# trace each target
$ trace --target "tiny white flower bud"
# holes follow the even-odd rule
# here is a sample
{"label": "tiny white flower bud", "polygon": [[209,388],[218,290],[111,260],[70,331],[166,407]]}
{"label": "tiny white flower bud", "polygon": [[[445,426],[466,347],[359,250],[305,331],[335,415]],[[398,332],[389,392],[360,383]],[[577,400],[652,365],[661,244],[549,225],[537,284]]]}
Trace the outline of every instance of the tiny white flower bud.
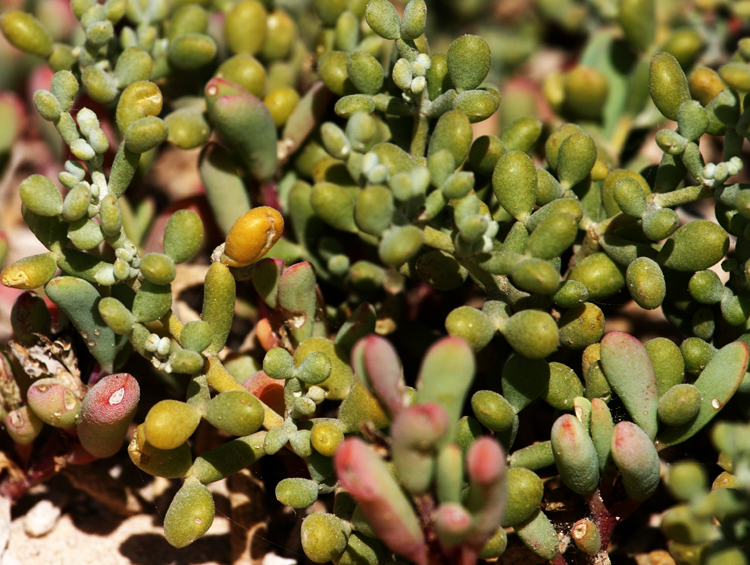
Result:
{"label": "tiny white flower bud", "polygon": [[361,164],[362,170],[366,175],[375,167],[379,164],[379,159],[377,155],[373,152],[368,152],[363,156]]}
{"label": "tiny white flower bud", "polygon": [[86,138],[92,130],[99,127],[99,121],[95,112],[87,108],[83,108],[77,113],[76,119],[80,130]]}
{"label": "tiny white flower bud", "polygon": [[716,174],[717,170],[717,169],[716,165],[712,163],[709,163],[704,166],[703,173],[704,178],[709,179],[714,179]]}
{"label": "tiny white flower bud", "polygon": [[421,65],[427,71],[431,66],[431,58],[427,54],[421,53],[415,58],[415,63]]}
{"label": "tiny white flower bud", "polygon": [[386,166],[382,164],[378,164],[369,171],[366,175],[369,181],[374,184],[381,184],[387,181],[389,175],[388,170]]}
{"label": "tiny white flower bud", "polygon": [[75,157],[84,161],[87,161],[93,158],[96,154],[93,148],[83,139],[77,139],[71,143],[70,147],[71,151]]}
{"label": "tiny white flower bud", "polygon": [[411,86],[411,90],[414,94],[418,94],[422,92],[426,86],[426,80],[424,76],[418,76],[412,80]]}
{"label": "tiny white flower bud", "polygon": [[156,351],[158,355],[164,356],[168,355],[171,347],[171,340],[167,337],[162,337],[159,342]]}
{"label": "tiny white flower bud", "polygon": [[156,352],[159,346],[160,338],[157,334],[151,333],[144,344],[144,348],[148,351],[152,352]]}
{"label": "tiny white flower bud", "polygon": [[420,77],[425,76],[426,72],[426,70],[423,66],[416,62],[413,62],[411,65],[412,69],[412,73],[414,77]]}

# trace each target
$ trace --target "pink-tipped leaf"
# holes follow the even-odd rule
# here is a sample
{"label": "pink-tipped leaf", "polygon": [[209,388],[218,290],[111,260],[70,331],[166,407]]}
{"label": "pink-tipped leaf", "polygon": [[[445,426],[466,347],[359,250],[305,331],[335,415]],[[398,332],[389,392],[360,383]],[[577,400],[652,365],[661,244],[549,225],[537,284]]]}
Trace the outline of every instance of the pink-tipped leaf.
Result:
{"label": "pink-tipped leaf", "polygon": [[646,500],[654,493],[659,483],[660,464],[658,455],[653,443],[644,431],[634,423],[626,421],[622,421],[615,426],[611,442],[611,455],[620,472],[623,485],[628,496],[635,500]]}
{"label": "pink-tipped leaf", "polygon": [[105,377],[89,390],[82,402],[77,427],[78,435],[82,446],[92,455],[102,458],[112,456],[119,450],[126,435],[128,427],[137,409],[140,393],[138,382],[131,374],[120,373]]}
{"label": "pink-tipped leaf", "polygon": [[557,468],[562,480],[568,488],[579,494],[584,495],[592,493],[599,484],[599,462],[598,455],[593,442],[588,432],[576,417],[570,414],[564,414],[558,418],[552,426],[551,435],[552,450]]}
{"label": "pink-tipped leaf", "polygon": [[419,521],[410,503],[386,465],[365,442],[357,438],[349,438],[342,443],[336,453],[334,461],[337,474],[341,484],[359,504],[363,514],[381,541],[392,551],[420,565],[427,565],[427,548]]}
{"label": "pink-tipped leaf", "polygon": [[371,334],[357,342],[352,350],[352,364],[356,374],[370,391],[374,394],[393,417],[397,416],[404,404],[404,395],[406,390],[400,362],[395,350],[388,340],[375,334]]}
{"label": "pink-tipped leaf", "polygon": [[393,462],[400,479],[407,491],[413,494],[422,494],[430,488],[435,474],[438,447],[449,427],[448,415],[441,405],[433,403],[427,403],[420,405],[413,405],[402,410],[394,422],[391,429]]}
{"label": "pink-tipped leaf", "polygon": [[469,484],[469,492],[465,503],[467,508],[474,518],[474,525],[470,534],[464,543],[478,552],[502,524],[507,496],[505,475],[506,465],[506,456],[500,444],[492,438],[485,436],[475,441],[468,450],[466,461]]}

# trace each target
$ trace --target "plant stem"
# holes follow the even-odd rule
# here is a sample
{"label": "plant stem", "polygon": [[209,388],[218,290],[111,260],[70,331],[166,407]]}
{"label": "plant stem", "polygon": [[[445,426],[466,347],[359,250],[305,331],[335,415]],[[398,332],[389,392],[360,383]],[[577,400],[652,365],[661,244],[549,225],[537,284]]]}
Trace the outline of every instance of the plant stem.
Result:
{"label": "plant stem", "polygon": [[713,193],[712,189],[700,185],[696,185],[676,190],[671,192],[654,194],[652,198],[653,203],[660,207],[673,207],[682,205],[702,199],[712,197]]}
{"label": "plant stem", "polygon": [[429,128],[429,119],[420,112],[415,118],[410,151],[412,157],[424,157],[427,143],[427,136]]}
{"label": "plant stem", "polygon": [[607,547],[613,531],[618,519],[609,512],[602,499],[599,489],[586,498],[587,503],[592,514],[593,519],[599,531],[603,548]]}
{"label": "plant stem", "polygon": [[430,104],[429,98],[426,94],[426,88],[417,97],[418,110],[414,118],[414,124],[410,149],[411,156],[417,158],[424,157],[427,145],[427,141],[429,129],[429,120],[426,115],[427,110]]}

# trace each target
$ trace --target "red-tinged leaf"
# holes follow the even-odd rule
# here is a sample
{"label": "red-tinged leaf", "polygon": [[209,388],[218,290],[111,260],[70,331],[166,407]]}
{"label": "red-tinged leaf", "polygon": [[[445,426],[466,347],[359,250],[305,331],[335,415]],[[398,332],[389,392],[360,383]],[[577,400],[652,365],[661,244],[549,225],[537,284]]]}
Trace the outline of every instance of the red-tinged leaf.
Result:
{"label": "red-tinged leaf", "polygon": [[427,565],[427,549],[419,521],[410,503],[385,464],[365,442],[357,438],[351,438],[344,441],[337,451],[335,457],[335,467],[340,482],[360,505],[363,513],[380,540],[394,552],[413,561],[418,565]]}
{"label": "red-tinged leaf", "polygon": [[404,401],[405,385],[400,361],[393,346],[385,338],[372,334],[358,341],[352,350],[352,363],[356,374],[383,404],[394,418],[403,408]]}
{"label": "red-tinged leaf", "polygon": [[105,377],[89,390],[82,403],[77,428],[81,445],[93,455],[102,458],[114,455],[121,446],[138,405],[140,390],[137,380],[131,375],[126,373],[120,373]]}
{"label": "red-tinged leaf", "polygon": [[323,82],[319,81],[313,85],[301,99],[288,119],[283,130],[280,154],[280,161],[284,162],[304,141],[315,126],[320,122],[320,118],[332,99],[332,93],[324,86]]}
{"label": "red-tinged leaf", "polygon": [[243,381],[241,385],[280,415],[284,414],[285,407],[283,382],[269,377],[262,371],[258,371]]}
{"label": "red-tinged leaf", "polygon": [[557,419],[553,425],[551,432],[552,449],[558,470],[563,481],[570,489],[579,494],[586,495],[592,493],[599,484],[599,462],[598,455],[593,442],[587,431],[576,417],[570,414],[565,414]]}
{"label": "red-tinged leaf", "polygon": [[269,111],[263,102],[240,87],[222,78],[213,78],[206,85],[205,90],[208,112],[213,126],[221,136],[238,154],[248,170],[257,180],[262,181],[269,179],[277,169],[277,145],[276,128]]}
{"label": "red-tinged leaf", "polygon": [[645,500],[653,494],[659,483],[660,464],[657,452],[651,440],[642,429],[632,422],[622,421],[615,426],[611,442],[611,453],[615,463],[620,470],[623,485],[629,497],[635,500]]}
{"label": "red-tinged leaf", "polygon": [[467,470],[469,478],[469,490],[465,504],[470,513],[474,516],[474,525],[470,535],[464,543],[478,552],[502,524],[507,496],[505,479],[506,457],[501,445],[492,438],[485,436],[475,441],[469,449],[467,456]]}

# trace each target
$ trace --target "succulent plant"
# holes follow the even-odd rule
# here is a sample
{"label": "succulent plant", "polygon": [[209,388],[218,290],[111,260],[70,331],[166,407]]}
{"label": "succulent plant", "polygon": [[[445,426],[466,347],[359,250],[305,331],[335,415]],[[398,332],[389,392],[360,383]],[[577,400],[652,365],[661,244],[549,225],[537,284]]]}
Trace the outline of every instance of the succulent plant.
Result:
{"label": "succulent plant", "polygon": [[[71,466],[118,454],[135,417],[127,451],[133,463],[147,474],[183,481],[163,520],[168,543],[184,548],[208,531],[216,509],[208,484],[244,473],[263,457],[278,457],[287,474],[273,483],[278,503],[300,509],[301,547],[311,562],[444,564],[498,559],[509,542],[553,563],[606,561],[615,526],[654,494],[668,458],[667,487],[679,503],[664,514],[662,530],[677,563],[744,562],[747,489],[743,423],[711,422],[725,406],[747,418],[732,397],[746,397],[750,310],[750,189],[742,182],[743,140],[749,136],[750,44],[742,38],[732,53],[723,50],[734,21],[750,19],[745,3],[703,2],[713,18],[689,20],[651,0],[535,2],[535,11],[566,33],[585,34],[586,42],[574,67],[547,75],[539,93],[549,107],[544,121],[515,110],[526,98],[505,81],[502,119],[491,121],[501,103],[500,86],[526,51],[519,30],[435,38],[432,50],[426,38],[428,4],[418,0],[397,7],[388,0],[240,1],[201,3],[72,0],[70,9],[81,30],[57,35],[33,13],[11,10],[0,16],[0,28],[12,47],[47,62],[28,100],[40,118],[36,126],[57,150],[18,183],[23,220],[45,250],[5,265],[1,283],[20,292],[11,312],[13,336],[0,360],[0,414],[25,480],[0,490],[15,495],[52,473],[51,452]],[[143,195],[153,171],[171,154],[191,156],[201,187],[161,211]],[[606,320],[632,299],[636,312],[662,312],[672,329],[650,341],[609,327]],[[697,462],[677,461],[673,446],[695,442],[710,427],[724,472],[709,490],[707,471]],[[133,353],[147,361],[169,386],[137,412],[141,388],[154,386]],[[581,501],[563,520],[544,505],[554,485]],[[199,271],[201,311],[184,309],[185,278]],[[11,102],[0,96],[0,119],[12,138],[19,132]],[[714,204],[714,218],[685,216],[698,203]],[[0,171],[18,166],[2,158],[13,146],[0,133]],[[466,17],[481,10],[480,0],[450,6]],[[193,437],[199,427],[213,430],[210,446]],[[584,21],[608,22],[586,36]],[[518,59],[501,47],[515,36]],[[528,27],[532,51],[541,34]],[[0,259],[14,242],[1,238]]]}

